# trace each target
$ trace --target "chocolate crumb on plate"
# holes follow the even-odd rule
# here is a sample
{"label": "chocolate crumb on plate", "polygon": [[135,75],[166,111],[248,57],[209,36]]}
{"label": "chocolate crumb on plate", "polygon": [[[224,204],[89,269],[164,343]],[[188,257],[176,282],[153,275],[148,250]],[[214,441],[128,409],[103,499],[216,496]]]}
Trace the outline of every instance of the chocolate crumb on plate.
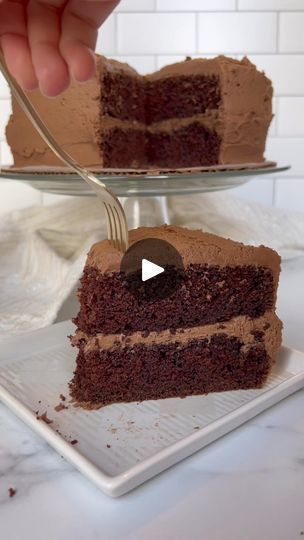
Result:
{"label": "chocolate crumb on plate", "polygon": [[66,399],[66,398],[63,394],[59,394],[61,395],[59,396],[62,401],[65,401]]}
{"label": "chocolate crumb on plate", "polygon": [[77,439],[73,439],[70,443],[71,445],[75,445],[79,442],[78,441]]}
{"label": "chocolate crumb on plate", "polygon": [[53,420],[49,419],[47,415],[47,414],[46,410],[45,412],[41,414],[42,415],[36,414],[36,416],[37,420],[41,420],[45,422],[46,424],[50,424],[53,423]]}
{"label": "chocolate crumb on plate", "polygon": [[9,497],[11,498],[15,496],[17,492],[17,490],[11,487],[8,489]]}
{"label": "chocolate crumb on plate", "polygon": [[107,448],[111,448],[111,445],[109,444],[106,445]]}
{"label": "chocolate crumb on plate", "polygon": [[54,407],[54,410],[57,412],[59,412],[65,409],[67,409],[69,408],[62,403],[58,404],[58,405]]}

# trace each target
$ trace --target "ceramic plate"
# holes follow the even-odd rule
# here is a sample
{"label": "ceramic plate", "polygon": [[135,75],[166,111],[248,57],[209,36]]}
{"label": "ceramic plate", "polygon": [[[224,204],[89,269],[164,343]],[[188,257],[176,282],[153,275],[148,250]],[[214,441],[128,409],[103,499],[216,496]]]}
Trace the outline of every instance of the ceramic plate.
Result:
{"label": "ceramic plate", "polygon": [[[304,354],[282,347],[276,368],[263,390],[235,391],[181,399],[172,399],[125,404],[116,404],[92,411],[83,410],[70,403],[68,385],[73,373],[76,351],[70,345],[66,336],[75,330],[71,323],[66,322],[15,338],[1,344],[0,355],[0,399],[34,430],[104,492],[111,496],[120,496],[239,426],[261,412],[304,386]],[[36,417],[45,414],[51,423],[47,423]],[[56,412],[55,407],[61,403],[68,408]],[[60,398],[60,394],[66,397],[65,402]]]}

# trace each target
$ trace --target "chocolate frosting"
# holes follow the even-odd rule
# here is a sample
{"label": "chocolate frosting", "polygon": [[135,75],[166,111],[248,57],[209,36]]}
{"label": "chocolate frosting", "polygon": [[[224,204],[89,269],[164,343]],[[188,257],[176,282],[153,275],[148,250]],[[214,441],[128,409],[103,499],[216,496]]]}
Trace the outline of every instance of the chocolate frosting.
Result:
{"label": "chocolate frosting", "polygon": [[257,319],[252,319],[246,316],[239,316],[223,323],[219,323],[178,330],[173,335],[169,329],[159,332],[150,332],[147,336],[143,336],[141,332],[134,332],[133,334],[126,336],[119,334],[98,334],[91,336],[77,329],[75,334],[71,339],[72,344],[78,347],[84,347],[84,352],[86,353],[92,350],[99,349],[104,350],[128,347],[141,343],[146,346],[157,344],[175,342],[183,344],[194,339],[209,339],[216,334],[224,334],[228,336],[234,336],[241,340],[245,349],[255,344],[255,332],[263,332],[263,342],[268,355],[272,358],[274,358],[281,343],[282,324],[274,312],[268,311],[261,317]]}
{"label": "chocolate frosting", "polygon": [[[128,65],[112,60],[108,60],[101,56],[97,56],[97,69],[94,78],[83,84],[72,82],[70,88],[56,98],[49,99],[42,95],[39,90],[30,92],[28,96],[55,138],[70,155],[83,166],[103,166],[102,157],[99,146],[101,105],[100,94],[100,81],[104,69],[121,72],[123,71],[138,77],[137,73]],[[14,164],[21,167],[36,165],[62,166],[62,163],[49,148],[28,119],[12,95],[12,114],[6,128],[6,136],[14,157]]]}
{"label": "chocolate frosting", "polygon": [[[131,245],[141,240],[148,238],[157,238],[168,242],[175,247],[182,257],[185,268],[191,264],[200,264],[217,265],[222,267],[227,266],[252,265],[269,267],[272,271],[276,288],[280,270],[280,256],[273,250],[263,246],[257,247],[247,246],[242,243],[223,238],[200,230],[192,230],[170,225],[164,225],[160,227],[143,227],[129,231],[129,244]],[[108,240],[104,240],[93,245],[88,255],[86,265],[97,268],[100,272],[104,273],[119,272],[122,257],[122,253],[115,249]]]}
{"label": "chocolate frosting", "polygon": [[[188,75],[215,75],[219,81],[221,96],[221,102],[218,109],[185,119],[172,119],[149,126],[147,129],[153,131],[163,130],[168,131],[176,129],[185,123],[198,122],[218,133],[221,141],[219,157],[219,164],[262,162],[268,127],[272,117],[272,88],[270,80],[262,73],[246,58],[240,61],[220,56],[212,59],[199,59],[189,60],[168,66],[151,75],[141,77],[128,65],[102,57],[98,57],[96,76],[85,85],[73,83],[65,93],[54,99],[47,99],[38,91],[30,92],[29,97],[57,140],[80,164],[92,167],[103,167],[103,159],[99,144],[102,133],[114,127],[133,129],[146,129],[145,125],[137,123],[106,118],[103,113],[100,97],[102,90],[102,77],[104,70],[117,72],[138,78],[143,81],[156,81],[164,78]],[[14,157],[14,164],[18,167],[33,165],[61,165],[60,161],[46,145],[22,111],[16,101],[12,98],[13,113],[6,129],[7,140]]]}

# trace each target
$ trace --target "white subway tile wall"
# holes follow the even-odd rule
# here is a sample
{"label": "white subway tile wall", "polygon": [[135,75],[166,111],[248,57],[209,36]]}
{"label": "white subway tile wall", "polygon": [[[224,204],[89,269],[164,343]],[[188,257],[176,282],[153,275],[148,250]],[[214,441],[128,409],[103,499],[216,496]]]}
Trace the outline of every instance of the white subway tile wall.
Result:
{"label": "white subway tile wall", "polygon": [[277,97],[278,104],[276,109],[280,111],[278,116],[277,123],[277,132],[278,136],[283,137],[304,137],[304,97]]}
{"label": "white subway tile wall", "polygon": [[236,0],[182,0],[156,0],[156,9],[159,11],[219,11],[231,11],[235,10],[236,6]]}
{"label": "white subway tile wall", "polygon": [[262,13],[252,12],[242,13],[238,12],[228,13],[208,13],[199,13],[198,28],[198,40],[199,52],[203,54],[208,53],[221,52],[226,54],[242,52],[247,53],[254,53],[262,51],[266,53],[274,53],[276,50],[277,18],[275,13]]}
{"label": "white subway tile wall", "polygon": [[238,4],[239,10],[258,11],[278,11],[278,10],[282,11],[284,10],[289,11],[294,10],[296,11],[304,9],[304,0],[238,0]]}
{"label": "white subway tile wall", "polygon": [[[275,93],[274,104],[275,117],[272,123],[266,151],[266,158],[293,166],[290,171],[272,178],[258,178],[231,192],[239,196],[267,204],[304,212],[304,7],[304,0],[121,0],[114,13],[100,30],[97,43],[97,52],[129,63],[141,73],[148,73],[169,63],[182,60],[186,55],[197,56],[212,56],[222,53],[238,58],[246,55],[272,79]],[[56,196],[43,196],[23,183],[0,181],[0,213],[38,203],[47,204],[56,201]],[[5,141],[5,127],[10,111],[9,89],[0,75],[0,164],[12,164],[12,157],[8,146]]]}
{"label": "white subway tile wall", "polygon": [[304,13],[293,12],[291,13],[280,13],[279,20],[279,25],[278,29],[279,39],[278,38],[280,52],[297,53],[304,52],[304,34],[303,30],[304,24]]}
{"label": "white subway tile wall", "polygon": [[164,52],[175,54],[190,54],[195,51],[196,43],[196,19],[194,13],[139,13],[133,14],[129,13],[117,14],[118,19],[117,30],[117,42],[119,54],[129,54],[133,55],[140,51],[142,54],[160,54]]}

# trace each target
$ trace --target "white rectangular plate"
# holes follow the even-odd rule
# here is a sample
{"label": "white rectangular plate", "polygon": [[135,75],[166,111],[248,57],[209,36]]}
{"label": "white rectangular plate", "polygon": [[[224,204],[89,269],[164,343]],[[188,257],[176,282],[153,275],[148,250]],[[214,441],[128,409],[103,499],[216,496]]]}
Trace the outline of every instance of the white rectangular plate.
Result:
{"label": "white rectangular plate", "polygon": [[[75,330],[71,323],[65,322],[3,342],[0,349],[0,399],[31,427],[45,438],[50,444],[110,497],[122,495],[155,475],[205,446],[304,386],[304,354],[282,347],[276,368],[263,390],[237,391],[213,394],[182,399],[172,399],[125,404],[114,404],[98,410],[88,411],[75,407],[69,402],[68,383],[71,379],[74,368],[76,352],[69,344],[66,336]],[[65,403],[69,408],[56,413],[54,407],[60,403],[60,393],[67,397]],[[35,411],[39,411],[39,415],[45,412],[52,423],[48,424],[36,418]],[[79,441],[74,446],[70,443],[75,439]]]}

